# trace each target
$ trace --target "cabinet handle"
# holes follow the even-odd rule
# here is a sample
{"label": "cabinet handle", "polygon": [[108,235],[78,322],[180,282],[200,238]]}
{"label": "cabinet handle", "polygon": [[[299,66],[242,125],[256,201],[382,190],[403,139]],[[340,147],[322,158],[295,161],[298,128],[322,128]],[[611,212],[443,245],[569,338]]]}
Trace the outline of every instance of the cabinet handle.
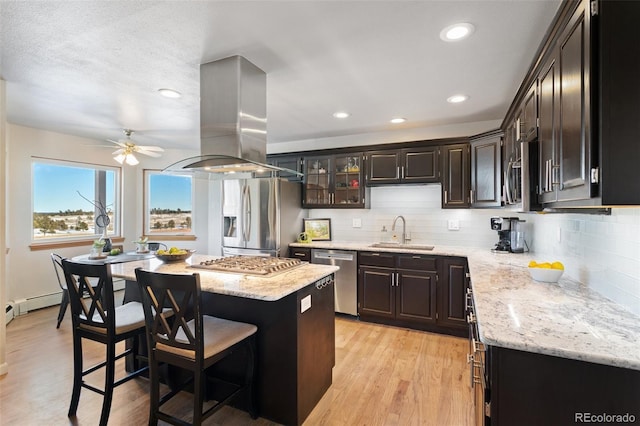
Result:
{"label": "cabinet handle", "polygon": [[303,257],[305,257],[305,253],[298,252],[294,252],[294,256]]}
{"label": "cabinet handle", "polygon": [[448,202],[447,191],[446,189],[444,192],[444,200],[445,204]]}
{"label": "cabinet handle", "polygon": [[405,170],[404,166],[401,166],[401,178],[404,179],[405,177],[405,173],[404,168]]}
{"label": "cabinet handle", "polygon": [[474,192],[471,188],[470,193],[470,203],[473,203],[474,202],[473,193]]}

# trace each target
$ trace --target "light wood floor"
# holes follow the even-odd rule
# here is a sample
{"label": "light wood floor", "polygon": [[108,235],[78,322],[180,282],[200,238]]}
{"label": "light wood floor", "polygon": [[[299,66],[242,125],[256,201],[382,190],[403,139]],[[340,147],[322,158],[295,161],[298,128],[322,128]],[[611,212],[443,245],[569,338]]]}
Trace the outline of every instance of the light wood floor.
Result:
{"label": "light wood floor", "polygon": [[[465,339],[372,324],[339,317],[336,321],[336,365],[333,371],[333,384],[303,425],[415,425],[460,426],[472,424],[473,403],[466,357],[469,342]],[[76,419],[67,419],[67,413],[72,385],[71,319],[68,312],[59,330],[55,329],[57,306],[33,312],[14,319],[7,327],[7,359],[10,373],[0,378],[0,425],[97,425],[102,400],[100,396],[83,388]],[[148,417],[148,382],[141,377],[116,388],[110,418],[110,425],[146,425]],[[275,425],[262,417],[254,422],[246,413],[226,406],[206,421],[205,425]],[[91,365],[103,356],[103,345],[88,342],[85,346],[85,365]],[[102,378],[97,374],[88,381],[102,388]],[[188,412],[191,399],[184,395],[184,408]]]}

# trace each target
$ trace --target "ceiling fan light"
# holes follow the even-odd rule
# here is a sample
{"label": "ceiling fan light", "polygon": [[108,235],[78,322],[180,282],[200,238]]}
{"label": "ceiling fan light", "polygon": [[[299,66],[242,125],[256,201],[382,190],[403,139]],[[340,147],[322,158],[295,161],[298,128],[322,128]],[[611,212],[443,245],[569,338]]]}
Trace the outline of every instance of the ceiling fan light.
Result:
{"label": "ceiling fan light", "polygon": [[125,160],[126,156],[122,154],[119,154],[115,156],[114,159],[116,161],[120,164],[123,164],[124,160]]}
{"label": "ceiling fan light", "polygon": [[130,154],[126,156],[126,160],[125,160],[128,165],[134,166],[138,164],[139,164],[139,162],[135,156],[132,154]]}

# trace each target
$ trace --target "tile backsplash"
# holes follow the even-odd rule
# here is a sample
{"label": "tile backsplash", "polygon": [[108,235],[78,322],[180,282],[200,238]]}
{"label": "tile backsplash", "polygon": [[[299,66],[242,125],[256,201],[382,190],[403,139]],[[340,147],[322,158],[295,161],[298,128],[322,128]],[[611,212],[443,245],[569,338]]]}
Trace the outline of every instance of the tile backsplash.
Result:
{"label": "tile backsplash", "polygon": [[[313,209],[308,211],[311,218],[331,218],[333,241],[376,242],[382,239],[382,227],[386,228],[390,239],[392,222],[397,215],[402,215],[406,220],[406,230],[411,238],[411,243],[485,248],[492,249],[498,238],[497,233],[490,229],[490,218],[494,216],[516,216],[527,221],[527,243],[535,253],[529,256],[537,260],[561,260],[565,265],[567,275],[589,286],[604,296],[620,304],[640,316],[640,208],[614,208],[610,216],[579,214],[518,214],[500,209],[441,209],[441,186],[437,184],[422,185],[372,187],[370,195],[370,209]],[[448,220],[458,221],[459,230],[448,230]],[[401,231],[399,220],[396,230],[399,237]]]}

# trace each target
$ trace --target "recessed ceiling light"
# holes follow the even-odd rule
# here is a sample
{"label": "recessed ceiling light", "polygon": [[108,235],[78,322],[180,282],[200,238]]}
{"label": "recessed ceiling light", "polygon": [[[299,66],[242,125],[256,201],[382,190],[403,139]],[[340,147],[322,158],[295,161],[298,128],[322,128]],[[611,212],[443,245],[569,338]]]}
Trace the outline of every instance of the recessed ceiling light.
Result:
{"label": "recessed ceiling light", "polygon": [[464,39],[470,36],[474,32],[475,28],[472,24],[466,23],[457,23],[449,26],[443,29],[440,33],[440,38],[444,41],[450,42],[453,41],[459,41]]}
{"label": "recessed ceiling light", "polygon": [[452,103],[460,103],[465,101],[469,99],[469,97],[465,95],[457,94],[459,95],[454,95],[448,98],[447,97],[447,102]]}
{"label": "recessed ceiling light", "polygon": [[167,88],[161,88],[163,89],[158,89],[158,92],[163,96],[169,98],[179,98],[182,96],[181,93],[175,90]]}
{"label": "recessed ceiling light", "polygon": [[333,117],[340,119],[348,118],[350,115],[348,112],[340,111],[338,112],[333,113]]}
{"label": "recessed ceiling light", "polygon": [[406,120],[405,118],[397,117],[390,120],[390,122],[394,124],[404,123]]}

